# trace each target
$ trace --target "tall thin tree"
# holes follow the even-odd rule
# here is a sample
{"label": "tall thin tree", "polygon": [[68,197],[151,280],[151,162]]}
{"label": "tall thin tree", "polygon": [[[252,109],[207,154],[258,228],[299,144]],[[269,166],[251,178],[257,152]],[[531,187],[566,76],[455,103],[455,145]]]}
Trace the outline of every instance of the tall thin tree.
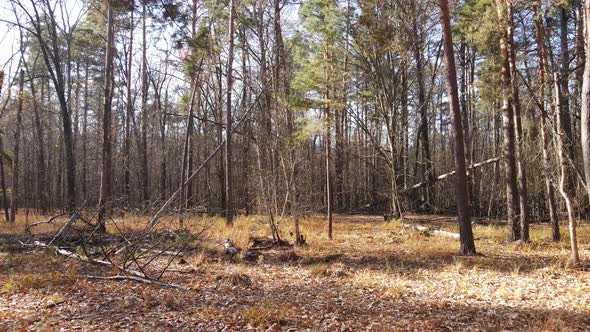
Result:
{"label": "tall thin tree", "polygon": [[446,75],[448,90],[451,121],[454,146],[455,178],[455,197],[457,206],[460,234],[460,254],[465,255],[474,255],[476,252],[472,229],[470,220],[471,216],[471,211],[468,194],[464,142],[462,123],[459,104],[458,89],[451,28],[449,8],[448,0],[440,0],[440,12],[442,27],[444,55],[446,70]]}
{"label": "tall thin tree", "polygon": [[114,33],[113,12],[111,0],[105,0],[107,24],[107,32],[105,48],[105,68],[104,83],[103,87],[104,91],[103,116],[102,155],[101,182],[100,188],[98,222],[100,231],[105,232],[106,228],[105,220],[108,209],[109,200],[111,199],[112,155],[112,130],[111,126],[112,116],[113,82],[113,63],[114,41]]}
{"label": "tall thin tree", "polygon": [[545,84],[546,80],[545,75],[546,60],[545,55],[546,52],[545,47],[544,26],[538,10],[539,5],[537,0],[532,2],[532,8],[534,17],[535,33],[537,45],[538,73],[538,105],[540,116],[540,125],[541,145],[543,160],[543,174],[545,185],[545,190],[547,202],[552,228],[552,237],[554,241],[559,241],[561,237],[559,227],[559,222],[557,214],[557,209],[555,199],[555,191],[550,172],[549,145],[547,134],[547,112],[545,106],[545,93],[546,89]]}
{"label": "tall thin tree", "polygon": [[18,207],[19,185],[19,176],[20,148],[22,121],[23,105],[25,97],[24,86],[24,70],[20,69],[19,88],[19,92],[17,98],[17,102],[16,125],[14,137],[14,149],[13,151],[14,155],[12,161],[12,179],[10,216],[9,223],[15,223]]}
{"label": "tall thin tree", "polygon": [[[588,195],[588,199],[590,200],[590,65],[586,65],[584,68],[581,101],[581,141],[583,157],[583,164],[586,186],[586,191]],[[590,45],[590,1],[584,1],[584,37],[587,45]],[[590,64],[590,47],[587,46],[585,50],[585,59],[586,64]]]}
{"label": "tall thin tree", "polygon": [[229,0],[229,7],[228,49],[228,51],[226,86],[226,126],[225,157],[225,182],[226,204],[226,226],[233,226],[233,216],[234,212],[232,190],[233,190],[232,173],[232,100],[233,76],[234,45],[235,15],[235,5],[234,0]]}
{"label": "tall thin tree", "polygon": [[509,224],[509,240],[514,241],[520,239],[520,229],[518,221],[519,201],[518,191],[516,177],[515,138],[514,121],[512,83],[512,79],[510,67],[510,59],[508,42],[507,13],[506,0],[496,0],[498,19],[500,30],[500,42],[502,85],[502,126],[504,134],[504,152],[503,150],[505,168],[506,180],[507,213]]}

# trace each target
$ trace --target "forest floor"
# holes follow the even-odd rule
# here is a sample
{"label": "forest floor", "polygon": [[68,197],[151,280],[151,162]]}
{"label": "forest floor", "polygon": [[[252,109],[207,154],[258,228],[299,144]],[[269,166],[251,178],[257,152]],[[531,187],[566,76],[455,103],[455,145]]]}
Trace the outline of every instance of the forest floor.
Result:
{"label": "forest floor", "polygon": [[[506,225],[474,225],[478,256],[458,257],[458,240],[408,229],[396,221],[384,223],[381,216],[353,215],[335,215],[334,240],[327,241],[324,221],[320,215],[301,220],[301,228],[307,239],[307,246],[267,250],[256,263],[221,261],[221,240],[231,236],[239,247],[245,248],[251,236],[268,236],[268,226],[257,217],[240,217],[232,229],[225,228],[221,218],[202,218],[193,220],[194,225],[201,225],[206,220],[207,227],[193,255],[175,260],[162,280],[190,288],[182,290],[130,281],[94,280],[84,275],[115,275],[117,271],[57,255],[48,250],[23,251],[0,247],[0,330],[50,330],[213,331],[456,331],[590,331],[590,273],[587,268],[571,269],[567,263],[569,249],[565,226],[563,242],[552,243],[549,225],[533,225],[531,231],[532,243],[508,243]],[[439,216],[414,216],[410,220],[452,231],[458,230],[453,220]],[[583,223],[579,228],[580,255],[587,264],[590,256],[590,225]],[[132,229],[143,222],[141,217],[117,220],[121,229]],[[284,221],[280,226],[283,235],[291,242],[292,222]],[[19,226],[3,226],[0,233],[19,233]]]}

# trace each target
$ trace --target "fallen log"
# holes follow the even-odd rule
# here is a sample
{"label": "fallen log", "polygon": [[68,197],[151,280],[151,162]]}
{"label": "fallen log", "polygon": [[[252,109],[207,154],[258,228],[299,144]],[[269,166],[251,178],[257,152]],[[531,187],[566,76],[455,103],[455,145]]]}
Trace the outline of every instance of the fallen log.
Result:
{"label": "fallen log", "polygon": [[412,224],[402,223],[402,226],[409,228],[422,232],[427,232],[427,233],[441,236],[448,237],[455,239],[459,239],[460,238],[460,234],[451,232],[443,231],[436,229],[424,226]]}
{"label": "fallen log", "polygon": [[[404,190],[406,192],[418,189],[432,184],[438,181],[443,180],[450,177],[455,175],[455,171],[451,171],[451,172],[440,175],[430,180],[418,183]],[[490,164],[495,163],[500,161],[500,157],[494,157],[496,158],[491,158],[481,162],[470,165],[467,169],[468,171]],[[469,171],[468,173],[467,175],[469,175]]]}

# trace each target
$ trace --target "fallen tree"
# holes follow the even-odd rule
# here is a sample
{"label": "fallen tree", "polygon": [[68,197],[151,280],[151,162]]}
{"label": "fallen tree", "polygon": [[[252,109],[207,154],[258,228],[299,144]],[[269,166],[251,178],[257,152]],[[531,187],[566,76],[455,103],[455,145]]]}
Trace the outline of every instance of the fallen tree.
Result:
{"label": "fallen tree", "polygon": [[[451,172],[440,175],[429,180],[418,183],[404,190],[406,192],[418,189],[432,184],[438,181],[443,180],[450,177],[455,175],[455,171],[451,171]],[[469,171],[489,164],[495,163],[500,161],[500,157],[494,157],[481,162],[470,165],[467,169],[469,177]]]}
{"label": "fallen tree", "polygon": [[460,234],[446,231],[443,231],[436,229],[424,226],[414,224],[402,223],[402,226],[407,228],[411,228],[418,231],[441,236],[448,237],[455,239],[459,239],[460,238]]}

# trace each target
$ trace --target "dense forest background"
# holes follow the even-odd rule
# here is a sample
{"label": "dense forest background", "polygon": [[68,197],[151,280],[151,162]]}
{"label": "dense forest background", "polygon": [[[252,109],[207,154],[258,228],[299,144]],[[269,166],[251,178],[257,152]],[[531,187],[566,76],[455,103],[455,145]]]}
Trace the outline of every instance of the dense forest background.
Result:
{"label": "dense forest background", "polygon": [[[100,206],[102,216],[128,211],[143,214],[163,207],[180,215],[208,212],[232,216],[237,213],[269,215],[270,219],[313,212],[383,212],[394,218],[408,211],[456,213],[455,187],[448,178],[455,169],[450,90],[445,69],[441,5],[434,1],[358,1],[306,0],[301,2],[275,1],[19,1],[2,4],[2,24],[14,38],[12,52],[3,72],[0,174],[6,220],[13,220],[19,210],[45,212],[87,206]],[[467,172],[468,200],[472,216],[509,219],[512,239],[527,239],[529,221],[552,221],[555,240],[560,238],[558,219],[562,216],[585,217],[588,209],[584,176],[586,131],[583,90],[585,51],[583,1],[549,1],[469,0],[450,3],[450,10],[459,107]],[[11,41],[2,41],[5,54]]]}
{"label": "dense forest background", "polygon": [[0,331],[41,330],[342,331],[590,331],[590,185],[590,0],[9,0],[0,3]]}

